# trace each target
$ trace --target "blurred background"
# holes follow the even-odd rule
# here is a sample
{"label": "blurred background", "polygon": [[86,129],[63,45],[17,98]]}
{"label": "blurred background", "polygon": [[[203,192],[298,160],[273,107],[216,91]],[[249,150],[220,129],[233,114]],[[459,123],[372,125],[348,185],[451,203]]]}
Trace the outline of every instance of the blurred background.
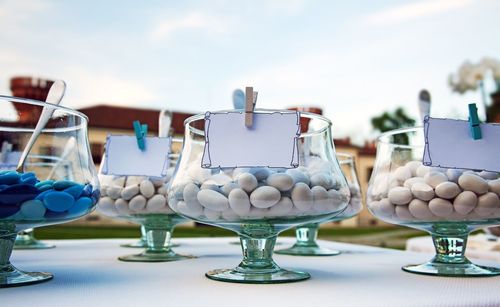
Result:
{"label": "blurred background", "polygon": [[[173,134],[183,136],[183,120],[195,113],[232,108],[231,96],[234,89],[252,86],[259,91],[258,107],[271,108],[314,107],[332,120],[336,151],[355,155],[361,187],[365,192],[373,167],[376,151],[374,140],[382,132],[401,127],[419,125],[418,93],[426,88],[432,96],[431,117],[467,118],[467,103],[477,103],[481,120],[500,123],[500,43],[495,34],[500,25],[500,2],[491,0],[338,1],[267,0],[259,1],[149,1],[145,4],[133,1],[100,1],[0,0],[0,68],[0,94],[44,100],[52,80],[63,79],[69,85],[63,105],[78,109],[89,117],[89,137],[94,163],[100,164],[106,134],[132,134],[132,120],[138,120],[149,125],[149,132],[157,135],[159,110],[166,109],[173,111]],[[365,210],[360,215],[350,220],[323,226],[321,238],[404,249],[406,238],[421,235],[417,230],[402,229],[382,223]],[[125,222],[113,221],[94,213],[84,219],[65,225],[36,229],[37,238],[139,237],[138,227]],[[190,225],[176,229],[176,236],[204,236],[231,235],[224,230]]]}

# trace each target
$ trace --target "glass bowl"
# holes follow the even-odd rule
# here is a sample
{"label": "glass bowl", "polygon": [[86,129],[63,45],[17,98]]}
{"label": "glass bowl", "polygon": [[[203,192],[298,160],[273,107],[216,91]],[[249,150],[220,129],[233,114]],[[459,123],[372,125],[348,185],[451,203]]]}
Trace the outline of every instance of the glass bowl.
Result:
{"label": "glass bowl", "polygon": [[354,158],[352,155],[344,153],[337,153],[336,157],[348,182],[351,197],[348,206],[341,214],[320,223],[312,223],[296,226],[296,242],[292,247],[275,251],[275,253],[279,254],[303,256],[332,256],[340,254],[340,251],[330,249],[319,246],[317,242],[318,230],[321,223],[332,222],[337,222],[351,218],[357,215],[363,209],[360,185],[358,179]]}
{"label": "glass bowl", "polygon": [[[276,283],[303,280],[311,277],[308,273],[281,269],[273,260],[272,256],[276,238],[279,233],[296,225],[324,220],[340,214],[346,207],[349,200],[349,188],[336,159],[331,136],[331,122],[323,116],[307,113],[301,113],[301,118],[309,121],[308,129],[299,136],[299,167],[294,169],[281,169],[264,167],[209,169],[200,167],[205,144],[204,125],[205,113],[190,117],[185,122],[184,146],[169,189],[169,204],[174,211],[196,221],[225,228],[236,232],[240,237],[243,253],[243,260],[236,268],[215,270],[205,273],[208,278],[220,281],[247,283]],[[255,113],[282,112],[278,110],[254,110]]]}
{"label": "glass bowl", "polygon": [[[9,260],[16,237],[16,233],[30,228],[66,222],[79,218],[94,210],[99,194],[99,188],[97,176],[90,152],[87,135],[87,117],[76,111],[38,101],[5,96],[0,96],[0,144],[9,144],[13,149],[2,154],[0,177],[0,287],[5,287],[36,283],[53,278],[51,273],[27,272],[20,271],[10,264]],[[34,130],[43,106],[51,106],[55,111],[31,150],[21,173],[15,171],[20,155]],[[52,163],[55,156],[59,162]]]}
{"label": "glass bowl", "polygon": [[367,206],[373,215],[386,222],[411,227],[429,232],[435,245],[436,255],[431,261],[418,265],[410,265],[403,267],[404,271],[429,275],[452,276],[490,276],[500,274],[500,269],[479,266],[472,263],[464,256],[469,233],[479,228],[500,223],[500,173],[458,169],[450,169],[426,166],[422,164],[424,149],[424,129],[419,127],[392,131],[379,136],[377,147],[377,155],[374,170],[370,179],[367,197]]}
{"label": "glass bowl", "polygon": [[[184,217],[180,216],[169,208],[167,198],[167,186],[172,176],[179,154],[170,154],[170,166],[165,177],[121,176],[105,175],[101,173],[103,162],[99,172],[99,179],[101,183],[101,197],[98,204],[98,211],[106,216],[126,220],[138,224],[144,227],[146,238],[146,247],[142,253],[123,256],[117,258],[122,261],[139,262],[164,262],[192,258],[194,256],[180,255],[172,251],[171,239],[174,228],[177,224],[186,221]],[[183,141],[176,139],[172,139],[172,148],[177,147]],[[103,157],[103,161],[106,157],[106,152]]]}

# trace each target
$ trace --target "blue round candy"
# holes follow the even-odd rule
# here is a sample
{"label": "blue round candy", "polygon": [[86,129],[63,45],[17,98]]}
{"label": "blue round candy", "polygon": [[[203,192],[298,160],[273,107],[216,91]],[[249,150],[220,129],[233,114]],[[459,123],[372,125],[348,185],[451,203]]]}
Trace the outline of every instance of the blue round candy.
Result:
{"label": "blue round candy", "polygon": [[84,187],[85,186],[78,184],[76,184],[72,186],[63,191],[71,195],[76,199],[80,197],[83,191]]}
{"label": "blue round candy", "polygon": [[31,172],[26,172],[28,173],[22,173],[20,176],[21,180],[23,179],[32,178],[36,178],[36,177],[35,173]]}
{"label": "blue round candy", "polygon": [[50,185],[46,184],[46,185],[39,186],[37,187],[39,190],[43,192],[43,191],[52,190],[52,185]]}
{"label": "blue round candy", "polygon": [[0,184],[6,184],[10,185],[18,183],[20,179],[20,177],[18,173],[14,171],[10,171],[0,175]]}
{"label": "blue round candy", "polygon": [[60,180],[62,181],[58,181],[54,182],[53,187],[56,190],[63,190],[76,184],[78,184],[74,182],[69,180]]}
{"label": "blue round candy", "polygon": [[25,201],[35,198],[40,192],[38,189],[31,185],[23,184],[14,184],[0,191],[0,202],[6,204],[6,203],[11,204],[18,204]]}
{"label": "blue round candy", "polygon": [[35,187],[39,188],[40,186],[49,185],[51,188],[52,186],[53,185],[55,181],[53,180],[44,180],[46,181],[37,182],[39,183],[35,184]]}
{"label": "blue round candy", "polygon": [[75,217],[80,216],[87,212],[93,204],[92,199],[87,197],[80,197],[75,203],[68,211],[68,215],[72,217]]}
{"label": "blue round candy", "polygon": [[37,178],[35,177],[29,177],[25,178],[21,178],[21,183],[26,184],[35,185],[37,182]]}
{"label": "blue round candy", "polygon": [[58,212],[63,212],[71,208],[74,204],[74,200],[73,196],[67,193],[55,191],[51,191],[44,195],[43,200],[45,207],[51,211]]}
{"label": "blue round candy", "polygon": [[34,199],[36,200],[30,200],[23,203],[22,204],[20,208],[20,211],[23,217],[29,220],[39,220],[43,218],[45,214],[46,210],[46,209],[42,201],[38,200]]}

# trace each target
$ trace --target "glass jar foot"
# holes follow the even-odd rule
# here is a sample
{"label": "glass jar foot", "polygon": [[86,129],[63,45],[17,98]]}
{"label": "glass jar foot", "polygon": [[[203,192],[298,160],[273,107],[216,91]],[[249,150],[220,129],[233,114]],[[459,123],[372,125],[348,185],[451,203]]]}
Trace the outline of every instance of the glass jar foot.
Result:
{"label": "glass jar foot", "polygon": [[428,275],[444,276],[455,277],[478,277],[495,276],[500,275],[500,269],[498,268],[488,267],[476,265],[472,263],[459,263],[455,264],[443,263],[438,263],[431,261],[426,263],[418,265],[408,265],[403,267],[402,269],[407,272]]}
{"label": "glass jar foot", "polygon": [[[168,225],[159,227],[156,220],[153,219],[151,222],[145,225],[146,245],[145,249],[142,253],[118,257],[119,260],[127,262],[167,262],[195,258],[194,256],[188,255],[179,255],[172,250],[172,246],[170,242],[173,230],[173,225]],[[167,221],[163,220],[166,224]]]}
{"label": "glass jar foot", "polygon": [[13,265],[4,266],[0,272],[0,288],[20,286],[34,284],[42,282],[47,281],[53,278],[53,274],[42,272],[24,272],[17,269]]}
{"label": "glass jar foot", "polygon": [[330,256],[339,255],[341,251],[332,250],[325,248],[320,247],[317,243],[316,239],[317,240],[319,224],[316,223],[298,226],[296,229],[296,243],[292,247],[285,249],[275,251],[276,254],[292,255],[303,256]]}
{"label": "glass jar foot", "polygon": [[310,278],[310,274],[305,272],[295,271],[280,269],[270,272],[243,272],[237,269],[221,269],[209,271],[205,275],[210,279],[218,281],[241,283],[254,283],[258,284],[275,283],[287,283],[305,280]]}
{"label": "glass jar foot", "polygon": [[46,249],[55,248],[55,244],[50,244],[37,240],[34,236],[32,228],[31,230],[22,231],[18,233],[16,238],[15,240],[14,249],[18,250],[29,249]]}
{"label": "glass jar foot", "polygon": [[467,225],[461,224],[436,224],[432,226],[431,233],[436,253],[435,257],[430,261],[426,263],[418,265],[409,265],[402,268],[406,272],[429,275],[455,277],[476,277],[495,276],[500,275],[500,268],[486,267],[473,264],[465,257],[465,253],[469,230]]}
{"label": "glass jar foot", "polygon": [[342,252],[321,247],[316,245],[317,246],[303,246],[295,244],[295,245],[289,248],[275,251],[276,254],[288,255],[301,256],[333,256],[338,255]]}
{"label": "glass jar foot", "polygon": [[172,251],[164,252],[152,252],[147,250],[142,253],[138,254],[122,256],[118,257],[119,260],[127,262],[165,262],[181,260],[186,259],[191,259],[196,257],[189,255],[179,255]]}
{"label": "glass jar foot", "polygon": [[305,272],[286,270],[279,267],[272,259],[273,251],[277,236],[272,234],[268,237],[256,239],[241,235],[240,238],[243,254],[243,260],[235,269],[219,269],[210,271],[205,274],[207,278],[218,281],[241,283],[253,283],[258,284],[265,283],[284,283],[300,281],[310,278],[310,274]]}

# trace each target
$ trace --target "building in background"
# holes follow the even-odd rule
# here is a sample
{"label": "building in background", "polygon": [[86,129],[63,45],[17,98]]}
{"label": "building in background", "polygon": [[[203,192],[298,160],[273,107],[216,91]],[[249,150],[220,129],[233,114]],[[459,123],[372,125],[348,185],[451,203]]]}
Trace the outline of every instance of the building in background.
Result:
{"label": "building in background", "polygon": [[[77,109],[89,118],[88,129],[89,142],[93,159],[97,167],[101,162],[107,134],[119,134],[134,135],[132,122],[136,120],[148,125],[148,135],[158,135],[158,129],[160,109],[150,109],[115,106],[104,104],[98,104],[93,106]],[[349,138],[334,139],[335,146],[337,152],[351,154],[355,160],[362,192],[366,195],[367,186],[374,166],[376,150],[374,143],[367,143],[363,146],[357,146],[352,144]],[[44,101],[50,88],[52,81],[26,77],[11,78],[11,88],[13,96],[34,99]],[[364,210],[357,216],[348,220],[332,223],[332,225],[349,226],[371,226],[384,224],[369,213],[365,206]],[[183,137],[184,131],[184,120],[195,114],[174,111],[172,115],[171,134],[174,136]],[[104,223],[109,224],[125,223],[102,217],[97,213],[93,213],[75,223],[82,224],[100,224]],[[41,108],[22,111],[30,120],[38,117]],[[315,108],[314,113],[322,113],[321,108]]]}

